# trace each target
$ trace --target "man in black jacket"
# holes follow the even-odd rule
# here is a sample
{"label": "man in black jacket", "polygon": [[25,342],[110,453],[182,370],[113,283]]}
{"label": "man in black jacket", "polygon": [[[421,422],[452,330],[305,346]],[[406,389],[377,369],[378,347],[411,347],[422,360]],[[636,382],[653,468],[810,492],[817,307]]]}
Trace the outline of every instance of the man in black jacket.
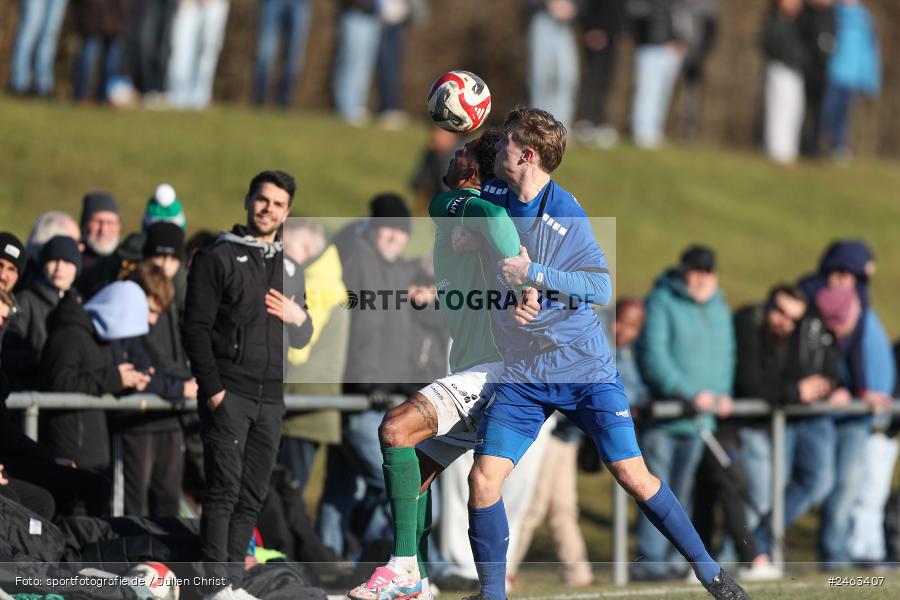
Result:
{"label": "man in black jacket", "polygon": [[199,387],[198,404],[204,448],[205,471],[208,482],[201,523],[202,557],[207,564],[207,575],[217,580],[206,591],[218,600],[253,598],[240,586],[243,562],[267,489],[278,448],[282,418],[285,411],[282,386],[286,337],[290,347],[304,347],[312,336],[312,325],[303,306],[304,288],[303,272],[284,254],[278,231],[288,217],[295,190],[294,178],[282,171],[264,171],[252,179],[244,202],[248,223],[221,234],[213,246],[200,251],[194,258],[189,275],[183,333],[184,344]]}
{"label": "man in black jacket", "polygon": [[[850,399],[849,391],[838,386],[838,370],[839,352],[834,335],[826,327],[819,313],[810,306],[804,293],[796,286],[780,285],[773,288],[765,304],[748,307],[736,312],[737,365],[734,389],[737,397],[763,398],[774,404],[827,402],[833,405],[845,405]],[[835,429],[831,416],[794,417],[788,421],[785,451],[789,484],[785,492],[785,526],[789,524],[827,496],[834,478]],[[770,512],[773,493],[771,481],[771,445],[765,423],[754,423],[740,429],[740,461],[747,479],[748,491],[752,505],[747,516],[748,530],[753,532],[759,553],[768,556],[771,543],[768,526],[763,519]]]}

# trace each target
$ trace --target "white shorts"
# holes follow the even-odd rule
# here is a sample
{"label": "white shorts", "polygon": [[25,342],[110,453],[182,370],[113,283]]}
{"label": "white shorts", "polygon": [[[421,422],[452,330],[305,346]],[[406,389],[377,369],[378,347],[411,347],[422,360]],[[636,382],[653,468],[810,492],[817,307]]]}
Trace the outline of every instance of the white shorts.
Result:
{"label": "white shorts", "polygon": [[418,392],[430,401],[438,416],[438,427],[437,436],[419,443],[416,447],[443,467],[447,467],[461,455],[475,446],[477,431],[482,411],[493,393],[493,385],[498,379],[504,367],[503,362],[494,362],[475,366],[470,369],[453,374],[438,380],[423,388]]}

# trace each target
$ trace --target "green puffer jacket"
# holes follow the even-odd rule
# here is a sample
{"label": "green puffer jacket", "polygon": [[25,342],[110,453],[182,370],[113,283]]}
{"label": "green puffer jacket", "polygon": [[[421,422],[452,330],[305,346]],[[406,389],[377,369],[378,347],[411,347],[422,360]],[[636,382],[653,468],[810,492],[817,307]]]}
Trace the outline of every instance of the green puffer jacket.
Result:
{"label": "green puffer jacket", "polygon": [[[670,270],[658,278],[646,302],[646,322],[637,346],[638,361],[642,375],[654,399],[679,399],[689,402],[699,391],[708,390],[717,394],[731,394],[734,376],[736,349],[731,311],[720,289],[707,303],[700,304],[691,298],[683,281],[677,271]],[[712,431],[716,427],[713,415],[705,415],[696,419],[686,418],[658,422],[657,425],[675,435],[698,436],[698,424]]]}

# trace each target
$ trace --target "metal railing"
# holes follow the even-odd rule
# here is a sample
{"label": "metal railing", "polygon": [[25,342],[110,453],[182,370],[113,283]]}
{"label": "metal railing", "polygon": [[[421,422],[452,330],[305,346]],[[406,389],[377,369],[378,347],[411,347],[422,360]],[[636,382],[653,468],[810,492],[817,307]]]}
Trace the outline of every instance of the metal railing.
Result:
{"label": "metal railing", "polygon": [[[821,402],[808,405],[794,404],[783,406],[774,406],[762,399],[740,399],[735,401],[731,417],[737,418],[769,417],[772,452],[772,504],[770,518],[771,537],[773,541],[770,560],[781,569],[784,564],[784,487],[786,482],[785,463],[785,441],[787,418],[794,416],[810,416],[830,414],[841,415],[871,415],[869,405],[857,400],[844,407],[836,408]],[[628,583],[628,494],[619,486],[615,484],[613,494],[613,579],[616,586]],[[651,411],[653,419],[668,419],[694,416],[695,412],[684,402],[667,400],[652,402]],[[900,414],[900,401],[895,400],[891,412],[895,415]]]}
{"label": "metal railing", "polygon": [[[784,562],[784,526],[785,438],[787,418],[793,416],[809,416],[826,414],[865,415],[871,412],[867,405],[858,401],[841,408],[835,408],[823,403],[804,405],[773,406],[761,399],[739,399],[734,402],[732,417],[769,417],[772,449],[772,474],[773,490],[783,490],[772,495],[771,525],[773,543],[771,561],[781,568]],[[38,440],[38,422],[40,409],[91,409],[125,411],[170,411],[179,412],[196,410],[196,401],[169,402],[150,394],[137,394],[122,398],[110,396],[97,397],[78,394],[31,392],[13,393],[7,401],[8,409],[25,410],[25,432],[31,439]],[[619,586],[628,583],[628,494],[619,486],[615,484],[613,495],[613,582]],[[366,396],[360,395],[319,396],[285,395],[285,403],[288,411],[324,409],[334,409],[342,411],[357,411],[369,409],[370,404]],[[121,438],[113,434],[113,516],[120,516],[123,512],[124,471],[122,463]],[[695,416],[687,403],[676,401],[656,401],[651,404],[652,418],[665,419]],[[900,401],[895,401],[891,412],[900,415]],[[394,399],[399,403],[403,399],[398,396]]]}
{"label": "metal railing", "polygon": [[[18,392],[10,395],[6,405],[8,409],[25,411],[25,434],[33,440],[38,441],[38,423],[40,410],[100,410],[153,412],[187,412],[196,410],[196,400],[167,401],[153,394],[136,394],[120,398],[109,395],[99,397],[71,393]],[[291,411],[323,409],[334,409],[342,411],[360,411],[370,407],[369,399],[364,395],[328,396],[285,395],[286,408]],[[123,448],[121,435],[111,432],[113,489],[111,504],[112,516],[122,516],[124,512],[124,479]],[[403,401],[398,395],[396,401]]]}

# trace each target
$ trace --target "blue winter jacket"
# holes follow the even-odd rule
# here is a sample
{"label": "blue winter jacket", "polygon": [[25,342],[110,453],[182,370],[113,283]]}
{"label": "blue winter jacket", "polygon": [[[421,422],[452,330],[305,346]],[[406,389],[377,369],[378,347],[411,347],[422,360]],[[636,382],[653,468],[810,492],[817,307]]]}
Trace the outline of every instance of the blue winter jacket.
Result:
{"label": "blue winter jacket", "polygon": [[839,4],[834,8],[836,23],[836,44],[828,65],[828,74],[830,82],[841,87],[874,96],[879,92],[881,84],[881,64],[880,49],[871,14],[862,4]]}

